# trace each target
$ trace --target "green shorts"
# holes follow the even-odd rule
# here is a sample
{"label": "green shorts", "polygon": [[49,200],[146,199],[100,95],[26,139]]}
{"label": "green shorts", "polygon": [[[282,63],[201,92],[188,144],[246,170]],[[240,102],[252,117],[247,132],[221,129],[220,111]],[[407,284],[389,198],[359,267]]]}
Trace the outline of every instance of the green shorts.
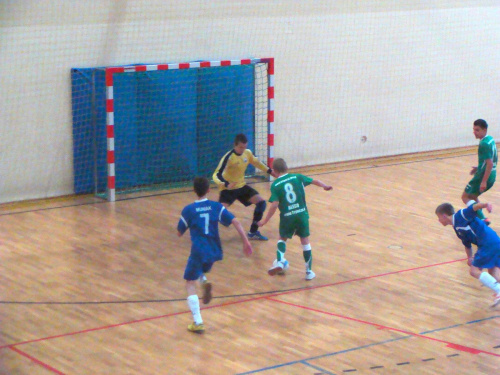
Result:
{"label": "green shorts", "polygon": [[488,178],[486,190],[482,192],[480,192],[480,186],[482,179],[482,175],[474,175],[473,177],[466,186],[464,191],[468,194],[479,195],[490,189],[494,184],[496,179],[496,173],[492,172]]}
{"label": "green shorts", "polygon": [[282,238],[292,238],[294,234],[300,237],[300,238],[304,238],[310,236],[309,227],[309,214],[298,214],[292,216],[280,218],[279,233]]}

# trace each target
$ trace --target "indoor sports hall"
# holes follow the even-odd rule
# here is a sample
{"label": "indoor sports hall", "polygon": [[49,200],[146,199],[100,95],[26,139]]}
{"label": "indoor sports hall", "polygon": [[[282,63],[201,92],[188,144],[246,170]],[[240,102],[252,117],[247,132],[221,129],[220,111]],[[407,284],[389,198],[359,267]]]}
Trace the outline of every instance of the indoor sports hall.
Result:
{"label": "indoor sports hall", "polygon": [[[464,209],[461,198],[473,167],[478,165],[478,141],[472,132],[475,119],[488,121],[488,135],[500,140],[499,92],[500,4],[495,0],[377,1],[200,1],[12,1],[0,2],[0,129],[0,374],[28,375],[245,374],[369,374],[500,374],[500,306],[492,307],[494,293],[470,275],[464,246],[451,226],[442,227],[434,211],[443,201]],[[243,256],[241,239],[233,228],[219,228],[225,257],[206,275],[213,287],[210,304],[199,303],[206,331],[197,335],[186,328],[194,320],[188,305],[184,273],[191,246],[189,235],[176,236],[182,209],[197,199],[191,186],[194,176],[211,176],[239,132],[248,135],[248,147],[266,166],[283,157],[293,173],[304,174],[334,187],[330,192],[308,185],[306,191],[315,279],[305,280],[303,251],[298,237],[288,240],[286,254],[290,267],[283,275],[269,276],[267,271],[275,259],[280,223],[278,212],[260,231],[269,241],[252,241],[253,255]],[[273,180],[250,166],[245,181],[268,201]],[[500,185],[494,184],[479,200],[493,204],[490,228],[500,232]],[[228,208],[247,230],[252,222],[253,208],[236,202]],[[217,202],[219,189],[212,183],[208,198]]]}

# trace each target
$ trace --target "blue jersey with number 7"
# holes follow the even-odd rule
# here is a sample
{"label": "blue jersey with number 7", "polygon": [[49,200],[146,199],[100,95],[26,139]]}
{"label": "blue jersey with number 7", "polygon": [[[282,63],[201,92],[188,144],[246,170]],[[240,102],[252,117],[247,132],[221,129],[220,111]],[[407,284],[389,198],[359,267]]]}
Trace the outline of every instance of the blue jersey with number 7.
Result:
{"label": "blue jersey with number 7", "polygon": [[221,203],[205,199],[202,200],[198,200],[191,204],[185,207],[182,211],[177,228],[180,233],[184,233],[189,227],[192,244],[191,249],[191,255],[197,258],[203,262],[214,262],[222,259],[223,255],[218,226],[219,221],[225,226],[229,226],[234,218],[234,215],[227,210]]}

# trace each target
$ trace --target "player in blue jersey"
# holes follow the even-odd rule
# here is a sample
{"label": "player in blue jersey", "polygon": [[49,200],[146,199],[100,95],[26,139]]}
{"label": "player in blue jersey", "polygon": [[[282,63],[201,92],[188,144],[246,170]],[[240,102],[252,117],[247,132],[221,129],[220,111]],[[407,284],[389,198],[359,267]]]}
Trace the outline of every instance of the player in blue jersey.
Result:
{"label": "player in blue jersey", "polygon": [[[481,283],[495,292],[493,307],[500,304],[500,238],[494,230],[488,227],[486,223],[477,217],[477,211],[481,209],[486,208],[489,213],[492,209],[492,205],[488,203],[469,202],[468,207],[460,210],[456,213],[452,205],[448,203],[443,203],[437,207],[435,212],[439,221],[443,226],[452,225],[456,234],[465,247],[471,276],[477,278]],[[474,256],[472,256],[472,244],[477,245],[477,250]]]}
{"label": "player in blue jersey", "polygon": [[227,210],[221,203],[208,200],[207,195],[209,191],[210,183],[206,177],[196,177],[194,181],[194,190],[199,199],[185,207],[182,212],[177,228],[179,238],[189,229],[192,243],[190,256],[189,256],[184,275],[188,297],[187,302],[193,316],[194,322],[188,325],[188,331],[199,333],[204,332],[204,325],[201,316],[196,284],[198,280],[202,283],[203,291],[203,303],[209,303],[211,299],[211,285],[206,279],[204,274],[210,271],[214,262],[222,260],[223,254],[218,227],[219,222],[226,226],[233,224],[243,241],[243,250],[246,255],[251,255],[253,250],[242,226],[232,213]]}

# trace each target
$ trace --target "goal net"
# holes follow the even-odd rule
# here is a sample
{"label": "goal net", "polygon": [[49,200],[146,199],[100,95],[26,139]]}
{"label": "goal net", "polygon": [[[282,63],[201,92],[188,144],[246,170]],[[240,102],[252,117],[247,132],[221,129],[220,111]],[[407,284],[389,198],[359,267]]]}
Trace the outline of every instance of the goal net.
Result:
{"label": "goal net", "polygon": [[[179,188],[189,186],[195,176],[211,177],[222,156],[233,147],[233,141],[236,134],[243,133],[250,139],[248,147],[263,163],[272,164],[274,108],[274,62],[272,58],[258,59],[208,61],[168,64],[135,65],[102,68],[72,69],[72,89],[74,176],[75,194],[93,193],[113,201],[124,194],[149,194],[152,190]],[[250,166],[247,171],[248,177],[265,177],[261,172]]]}

